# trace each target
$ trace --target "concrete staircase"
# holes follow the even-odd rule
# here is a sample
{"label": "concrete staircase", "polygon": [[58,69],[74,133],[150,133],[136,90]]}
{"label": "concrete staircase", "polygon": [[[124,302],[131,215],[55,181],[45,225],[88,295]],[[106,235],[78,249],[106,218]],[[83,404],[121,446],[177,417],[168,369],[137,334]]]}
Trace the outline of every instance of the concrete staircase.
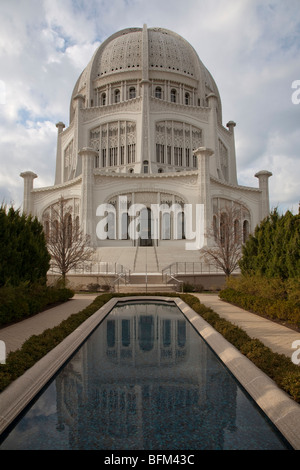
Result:
{"label": "concrete staircase", "polygon": [[138,246],[136,249],[136,253],[134,262],[133,273],[159,273],[159,266],[156,252],[156,248],[153,246],[146,247],[142,247]]}
{"label": "concrete staircase", "polygon": [[116,286],[115,291],[121,293],[129,293],[127,294],[134,293],[165,293],[176,292],[176,286],[163,284],[126,284],[128,285],[124,285]]}
{"label": "concrete staircase", "polygon": [[169,245],[154,247],[156,246],[143,247],[139,246],[135,247],[131,246],[117,247],[102,247],[97,249],[96,256],[96,260],[103,263],[107,262],[113,265],[118,265],[123,266],[126,270],[130,270],[131,273],[156,273],[161,273],[164,268],[174,263],[189,263],[200,262],[199,251],[190,251],[185,249],[184,244],[181,245],[173,246]]}
{"label": "concrete staircase", "polygon": [[130,283],[126,284],[122,281],[114,286],[117,292],[127,293],[138,292],[145,293],[158,292],[165,293],[172,292],[176,291],[177,287],[177,283],[170,283],[166,284],[163,280],[161,274],[155,274],[151,273],[147,274],[141,274],[133,273],[130,277]]}
{"label": "concrete staircase", "polygon": [[113,265],[119,265],[132,272],[134,267],[134,263],[136,251],[136,247],[102,247],[97,249],[95,259],[99,262],[105,263],[105,262],[109,263]]}
{"label": "concrete staircase", "polygon": [[199,261],[199,252],[186,250],[184,244],[173,246],[155,246],[143,247],[139,246],[135,247],[105,247],[97,249],[97,261],[103,263],[108,262],[113,268],[116,267],[116,273],[125,272],[130,272],[129,280],[126,284],[122,276],[115,284],[115,291],[122,292],[128,293],[133,292],[169,292],[180,291],[180,284],[168,276],[168,283],[166,283],[167,279],[162,277],[162,270],[173,263],[177,263],[184,265],[182,269],[187,269],[194,263]]}

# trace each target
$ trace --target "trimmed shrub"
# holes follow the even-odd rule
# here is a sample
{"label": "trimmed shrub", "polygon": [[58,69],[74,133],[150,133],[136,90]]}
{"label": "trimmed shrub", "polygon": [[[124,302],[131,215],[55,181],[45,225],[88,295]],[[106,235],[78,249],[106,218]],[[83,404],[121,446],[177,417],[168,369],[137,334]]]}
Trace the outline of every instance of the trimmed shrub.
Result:
{"label": "trimmed shrub", "polygon": [[38,284],[30,285],[24,283],[16,287],[6,286],[0,288],[0,327],[16,321],[22,320],[30,316],[38,313],[42,310],[58,302],[64,302],[70,299],[75,293],[69,289],[58,289],[53,287],[49,287]]}
{"label": "trimmed shrub", "polygon": [[297,301],[296,303],[291,300],[270,299],[237,291],[231,288],[226,288],[220,292],[219,297],[224,300],[251,312],[253,312],[265,317],[283,322],[287,322],[300,328],[300,308]]}

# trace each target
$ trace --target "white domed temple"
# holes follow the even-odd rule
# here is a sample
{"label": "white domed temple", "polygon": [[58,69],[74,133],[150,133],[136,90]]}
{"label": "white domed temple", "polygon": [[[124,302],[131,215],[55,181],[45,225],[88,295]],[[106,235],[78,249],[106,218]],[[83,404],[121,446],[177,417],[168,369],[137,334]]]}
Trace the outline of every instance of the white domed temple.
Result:
{"label": "white domed temple", "polygon": [[[195,207],[202,207],[203,245],[210,243],[208,232],[217,213],[228,203],[242,207],[240,224],[246,236],[269,213],[268,179],[271,173],[261,170],[255,175],[258,179],[258,187],[254,188],[239,185],[237,179],[234,129],[236,123],[229,121],[224,128],[222,121],[222,104],[215,81],[190,44],[176,33],[162,28],[148,28],[145,24],[143,28],[129,28],[113,34],[98,48],[77,81],[70,101],[70,121],[67,128],[63,122],[58,123],[55,184],[51,187],[33,188],[33,181],[37,175],[29,170],[20,174],[24,179],[24,211],[37,216],[42,222],[53,205],[63,196],[73,207],[73,224],[79,224],[86,234],[90,235],[91,243],[96,249],[95,256],[98,266],[111,263],[136,273],[147,272],[158,273],[168,266],[177,262],[192,263],[199,262],[199,247],[187,234],[185,207],[191,207],[195,217]],[[132,222],[139,217],[138,229],[132,230]]]}

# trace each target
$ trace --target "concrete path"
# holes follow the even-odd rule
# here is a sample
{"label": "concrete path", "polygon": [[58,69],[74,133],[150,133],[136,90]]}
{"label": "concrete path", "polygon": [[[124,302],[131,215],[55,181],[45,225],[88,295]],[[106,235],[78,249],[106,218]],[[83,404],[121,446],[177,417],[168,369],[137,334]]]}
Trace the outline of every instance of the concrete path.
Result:
{"label": "concrete path", "polygon": [[[200,299],[200,302],[213,310],[223,318],[240,327],[252,338],[258,339],[273,351],[287,356],[291,358],[293,353],[300,349],[300,333],[282,325],[276,323],[232,305],[220,299],[218,295],[210,294],[203,294],[192,294]],[[297,340],[299,341],[297,348],[292,347],[293,342]],[[300,357],[300,352],[297,356]]]}
{"label": "concrete path", "polygon": [[6,351],[6,355],[11,351],[19,349],[22,345],[30,336],[39,334],[49,328],[51,328],[57,325],[74,313],[77,313],[85,308],[95,299],[96,295],[82,294],[75,294],[73,298],[70,300],[50,309],[44,311],[32,317],[6,327],[0,329],[0,340],[5,341]]}

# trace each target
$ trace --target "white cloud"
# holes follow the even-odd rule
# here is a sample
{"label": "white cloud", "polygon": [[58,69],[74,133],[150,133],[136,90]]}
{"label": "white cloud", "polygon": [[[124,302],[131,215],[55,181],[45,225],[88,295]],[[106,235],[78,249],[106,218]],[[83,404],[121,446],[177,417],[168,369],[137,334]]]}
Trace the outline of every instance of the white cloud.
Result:
{"label": "white cloud", "polygon": [[233,120],[237,122],[236,137],[238,175],[240,184],[258,185],[253,173],[268,168],[274,175],[270,180],[270,193],[273,204],[298,205],[299,146],[300,134],[299,125],[300,105],[292,105],[292,81],[299,79],[300,21],[299,0],[241,0],[151,0],[58,0],[12,0],[0,3],[1,26],[0,37],[0,63],[5,65],[0,68],[0,82],[5,85],[5,103],[0,104],[0,158],[1,162],[0,199],[10,197],[20,205],[24,188],[18,173],[29,168],[39,174],[35,186],[53,184],[56,146],[56,121],[62,121],[68,124],[71,93],[78,77],[101,42],[118,30],[147,23],[149,27],[158,26],[173,30],[189,41],[216,80],[221,96],[223,108],[223,123]]}

